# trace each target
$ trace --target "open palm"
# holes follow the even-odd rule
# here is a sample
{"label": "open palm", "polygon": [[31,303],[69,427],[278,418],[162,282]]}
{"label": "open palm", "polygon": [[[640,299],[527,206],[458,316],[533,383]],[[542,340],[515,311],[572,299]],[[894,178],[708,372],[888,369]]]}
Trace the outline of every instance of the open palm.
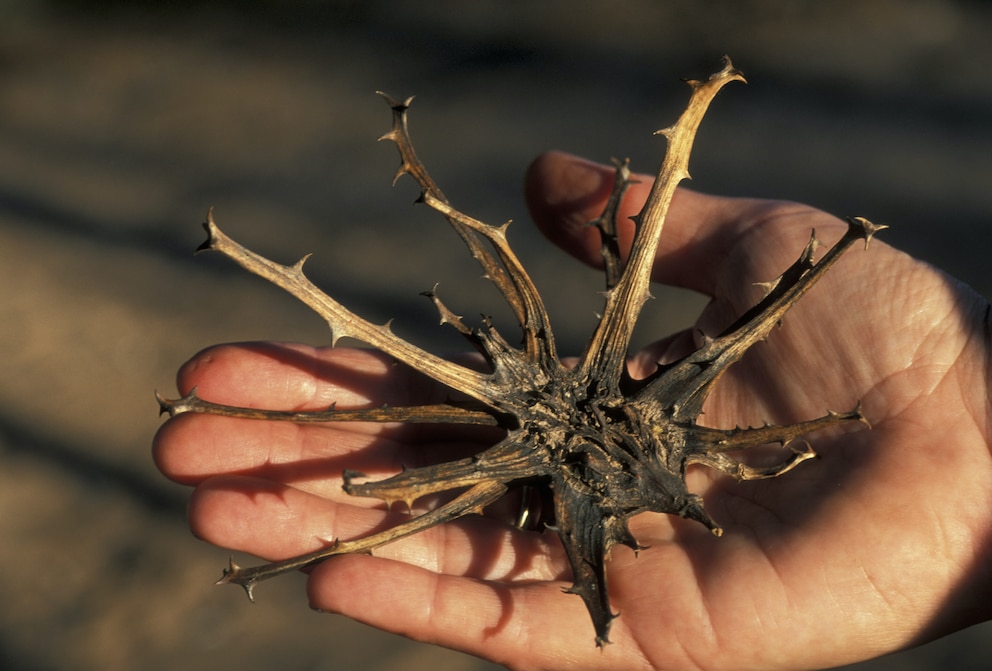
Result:
{"label": "open palm", "polygon": [[[570,584],[568,564],[554,534],[513,529],[510,510],[445,525],[377,550],[375,556],[338,556],[314,568],[308,584],[310,604],[419,639],[461,649],[518,668],[796,669],[831,666],[891,651],[985,619],[992,474],[987,442],[988,306],[978,295],[925,265],[874,240],[868,253],[851,250],[786,317],[782,326],[723,376],[699,421],[715,427],[797,421],[862,404],[873,431],[854,425],[810,437],[821,458],[775,480],[739,483],[704,469],[691,471],[688,482],[726,532],[720,539],[693,522],[648,513],[632,520],[631,529],[645,549],[637,555],[622,546],[613,551],[608,575],[615,620],[609,646],[599,651],[583,602],[561,591]],[[341,471],[348,468],[376,475],[465,452],[492,438],[469,429],[349,424],[309,426],[183,414],[165,424],[156,440],[156,460],[166,476],[196,486],[189,514],[194,533],[216,544],[276,560],[313,550],[334,539],[358,536],[407,513],[385,512],[376,501],[349,497],[341,491]],[[702,333],[715,334],[762,296],[759,283],[773,279],[798,256],[813,228],[830,245],[847,227],[833,217],[800,205],[719,198],[683,191],[676,196],[663,236],[653,279],[713,297],[695,329],[658,342],[631,358],[635,373],[694,347]],[[373,352],[260,343],[212,348],[195,357],[179,374],[182,393],[196,384],[202,397],[229,404],[298,409],[424,403],[442,399],[445,391]],[[528,177],[528,200],[538,225],[561,246],[591,264],[600,257],[594,232],[583,225],[600,211],[611,181],[609,170],[559,153],[535,161]],[[630,191],[625,208],[634,213],[645,199],[649,177]]]}

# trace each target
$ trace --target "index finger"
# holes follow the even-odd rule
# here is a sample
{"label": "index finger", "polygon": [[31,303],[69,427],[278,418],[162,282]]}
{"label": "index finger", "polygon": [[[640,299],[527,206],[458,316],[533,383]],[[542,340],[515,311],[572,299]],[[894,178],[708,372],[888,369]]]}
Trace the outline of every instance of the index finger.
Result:
{"label": "index finger", "polygon": [[322,410],[334,405],[344,408],[356,408],[434,402],[438,395],[437,387],[388,356],[376,351],[344,348],[319,348],[296,343],[257,342],[218,345],[202,350],[181,367],[176,383],[181,393],[187,394],[196,386],[199,395],[216,403],[245,407],[293,410]]}
{"label": "index finger", "polygon": [[[799,254],[814,227],[819,231],[835,226],[841,234],[847,228],[840,220],[809,207],[773,201],[712,196],[679,187],[674,196],[659,243],[652,279],[668,285],[690,289],[710,296],[717,295],[724,261],[745,234],[760,224],[774,223],[778,246],[770,241],[765,250],[770,254],[782,253],[783,268]],[[588,224],[600,215],[611,193],[615,169],[561,152],[549,152],[538,157],[528,169],[525,188],[527,204],[538,228],[555,243],[580,260],[595,267],[602,267],[599,232]],[[630,248],[636,227],[630,218],[641,210],[654,180],[650,175],[638,174],[626,192],[617,217],[619,243],[624,257]]]}

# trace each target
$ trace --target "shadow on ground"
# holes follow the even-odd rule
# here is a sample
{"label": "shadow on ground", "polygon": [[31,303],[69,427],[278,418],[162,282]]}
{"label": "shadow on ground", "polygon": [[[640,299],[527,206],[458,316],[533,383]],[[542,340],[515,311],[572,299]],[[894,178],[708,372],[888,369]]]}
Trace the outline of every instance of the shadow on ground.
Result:
{"label": "shadow on ground", "polygon": [[[428,213],[410,208],[412,185],[388,186],[396,162],[391,148],[374,142],[388,125],[388,112],[373,91],[418,95],[414,135],[436,178],[464,209],[487,221],[518,219],[512,234],[552,306],[565,351],[578,349],[592,324],[598,276],[575,267],[528,228],[519,187],[525,166],[537,152],[556,147],[599,159],[628,154],[638,168],[654,169],[661,147],[649,133],[672,119],[686,99],[677,77],[710,73],[723,53],[731,53],[752,83],[723,97],[710,116],[693,163],[694,187],[711,192],[802,200],[839,214],[860,214],[893,225],[885,240],[935,263],[989,295],[986,253],[992,198],[991,14],[984,2],[836,2],[656,3],[638,0],[619,10],[611,3],[473,3],[328,2],[240,3],[0,2],[0,351],[0,592],[0,666],[21,669],[460,669],[492,668],[464,655],[412,643],[306,609],[299,579],[266,584],[263,603],[249,607],[238,592],[210,588],[226,557],[190,537],[183,516],[185,491],[160,480],[149,459],[149,443],[158,425],[152,389],[171,390],[175,368],[197,349],[215,342],[254,339],[327,341],[322,323],[275,291],[214,258],[191,258],[208,205],[250,246],[286,261],[313,250],[315,280],[374,320],[396,319],[397,329],[441,350],[458,344],[442,337],[430,304],[416,295],[440,280],[448,304],[476,308],[473,263]],[[985,669],[991,654],[985,627],[894,657],[857,666],[861,669]],[[690,324],[699,298],[666,291],[642,331],[644,338]]]}

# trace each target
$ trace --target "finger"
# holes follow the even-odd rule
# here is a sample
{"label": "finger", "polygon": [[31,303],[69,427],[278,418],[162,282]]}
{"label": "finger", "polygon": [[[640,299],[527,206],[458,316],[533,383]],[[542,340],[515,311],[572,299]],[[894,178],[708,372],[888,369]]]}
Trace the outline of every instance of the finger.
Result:
{"label": "finger", "polygon": [[375,627],[474,654],[513,668],[631,668],[626,637],[621,626],[614,626],[613,644],[596,649],[594,629],[581,599],[565,592],[568,582],[550,581],[523,583],[490,582],[466,577],[440,574],[415,566],[376,557],[351,556],[338,558],[316,568],[307,583],[311,606],[317,609],[342,614]]}
{"label": "finger", "polygon": [[[198,395],[216,403],[242,407],[300,411],[337,409],[359,409],[453,403],[460,399],[455,392],[378,350],[337,347],[313,347],[296,343],[252,342],[217,345],[199,352],[179,370],[177,386],[184,395],[195,387]],[[403,430],[424,440],[482,440],[491,442],[501,437],[502,431],[467,424],[411,423]],[[379,433],[386,427],[397,433],[400,423],[341,421],[340,425],[355,431]],[[478,354],[464,354],[451,360],[467,368],[476,369],[483,363]]]}
{"label": "finger", "polygon": [[[190,526],[198,537],[215,545],[249,553],[272,561],[307,553],[327,546],[336,539],[349,540],[394,527],[411,519],[409,513],[334,502],[272,481],[242,476],[226,476],[207,481],[196,489],[189,506]],[[414,565],[431,571],[496,580],[544,580],[558,578],[568,570],[564,555],[552,534],[520,531],[495,520],[472,516],[437,526],[376,548],[375,555]],[[355,504],[371,501],[354,498]]]}
{"label": "finger", "polygon": [[[450,402],[453,392],[377,350],[315,347],[292,343],[254,342],[217,345],[199,352],[179,370],[177,385],[181,393],[186,394],[195,387],[199,396],[213,402],[235,406],[276,410],[325,410],[329,408],[356,409],[429,404]],[[497,431],[484,432],[471,425],[415,424],[407,430],[425,440],[481,439],[490,441],[502,435]],[[339,423],[353,431],[380,433],[385,425],[398,432],[396,423],[353,422]],[[478,357],[466,355],[457,361],[471,368],[478,363]]]}
{"label": "finger", "polygon": [[348,498],[342,491],[342,475],[345,470],[359,471],[377,480],[408,469],[452,460],[476,453],[485,446],[481,443],[457,439],[410,442],[402,438],[410,431],[387,428],[374,432],[354,430],[354,423],[299,424],[281,421],[261,421],[209,415],[183,414],[165,423],[157,433],[153,442],[153,459],[164,475],[182,484],[195,485],[210,477],[226,474],[250,475],[292,485],[307,492],[338,500]]}
{"label": "finger", "polygon": [[[333,422],[314,424],[252,420],[197,414],[182,414],[163,424],[153,443],[154,460],[165,475],[184,484],[196,484],[205,478],[226,473],[240,473],[273,479],[332,497],[340,494],[341,474],[346,468],[377,476],[473,453],[495,438],[492,431],[474,431],[476,427],[432,425],[413,426],[356,422]],[[396,366],[387,356],[367,350],[316,348],[293,344],[247,343],[212,347],[196,355],[179,373],[179,388],[185,393],[195,386],[202,397],[226,404],[275,409],[324,409],[332,405],[342,408],[431,403],[443,392],[441,388],[403,366]]]}
{"label": "finger", "polygon": [[[784,212],[782,203],[711,196],[680,188],[673,199],[660,241],[652,279],[666,284],[691,289],[709,295],[715,294],[728,251],[748,229],[763,221],[763,215],[774,207]],[[587,224],[601,214],[612,188],[615,169],[560,152],[549,152],[538,157],[531,165],[526,176],[525,191],[527,203],[536,224],[551,240],[584,262],[597,267],[602,265],[598,232]],[[628,218],[639,213],[655,180],[649,175],[633,175],[637,181],[626,193],[618,218],[620,244],[624,254],[629,250],[634,232],[634,223]],[[795,220],[790,223],[790,239],[782,253],[796,256],[810,233],[810,217],[823,214],[802,206],[790,206]],[[841,222],[825,217],[832,224],[842,226]]]}
{"label": "finger", "polygon": [[181,415],[163,425],[153,441],[153,457],[159,469],[168,477],[180,483],[194,485],[209,477],[225,474],[251,475],[291,484],[329,497],[341,489],[341,473],[347,468],[373,475],[401,470],[404,455],[413,460],[412,449],[385,437],[351,430],[348,425],[303,425],[279,421],[260,421],[208,415]]}
{"label": "finger", "polygon": [[178,387],[184,395],[196,386],[199,395],[215,402],[239,406],[302,410],[322,410],[334,405],[344,408],[358,408],[385,404],[404,405],[432,388],[419,376],[382,353],[369,350],[342,348],[318,348],[292,343],[260,342],[218,345],[201,351],[182,367],[178,376]]}

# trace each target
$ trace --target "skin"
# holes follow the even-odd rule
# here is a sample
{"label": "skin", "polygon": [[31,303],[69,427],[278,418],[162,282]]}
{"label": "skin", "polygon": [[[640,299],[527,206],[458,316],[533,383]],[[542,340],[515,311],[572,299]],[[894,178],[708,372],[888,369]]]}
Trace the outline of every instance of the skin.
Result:
{"label": "skin", "polygon": [[[663,515],[641,515],[630,524],[644,551],[615,548],[607,570],[615,619],[608,647],[596,649],[589,617],[580,599],[561,591],[571,583],[568,564],[554,534],[512,529],[512,503],[383,547],[372,556],[339,556],[311,569],[308,582],[309,604],[403,635],[465,651],[517,669],[797,669],[835,666],[909,647],[989,618],[992,463],[988,450],[989,304],[968,287],[876,239],[867,252],[853,248],[786,317],[782,326],[723,376],[699,421],[717,427],[802,420],[862,403],[873,430],[854,424],[810,437],[820,457],[775,480],[739,483],[701,467],[690,472],[688,482],[726,532],[716,539],[700,525]],[[461,455],[492,439],[491,432],[471,428],[349,424],[306,426],[201,415],[182,415],[165,423],[155,439],[154,458],[166,477],[192,486],[189,522],[196,536],[220,546],[274,560],[314,550],[334,539],[360,535],[407,514],[340,491],[344,467],[382,476],[407,465]],[[682,189],[675,198],[658,251],[653,280],[697,291],[712,298],[696,327],[714,334],[761,297],[755,283],[773,279],[798,256],[813,227],[826,245],[835,243],[847,226],[836,218],[800,204],[708,196]],[[270,343],[210,347],[182,367],[177,380],[182,394],[196,384],[202,397],[222,403],[284,409],[342,408],[441,401],[445,390],[374,352]],[[609,192],[611,169],[556,152],[536,159],[527,174],[526,197],[535,222],[551,240],[586,264],[599,264],[598,235],[583,224],[598,215]],[[631,356],[631,370],[644,375],[659,360],[686,352],[697,332],[673,335]],[[641,175],[626,197],[624,213],[637,213],[652,179]],[[437,502],[420,501],[414,513]],[[628,248],[632,230],[620,232]]]}

